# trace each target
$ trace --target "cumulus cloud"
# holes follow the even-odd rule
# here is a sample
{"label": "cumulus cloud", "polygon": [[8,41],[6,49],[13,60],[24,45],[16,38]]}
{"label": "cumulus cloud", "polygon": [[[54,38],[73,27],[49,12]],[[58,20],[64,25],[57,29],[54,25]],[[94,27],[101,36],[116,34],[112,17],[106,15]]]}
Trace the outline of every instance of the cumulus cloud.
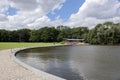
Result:
{"label": "cumulus cloud", "polygon": [[7,0],[0,0],[0,14],[5,12],[8,8],[8,6],[9,4]]}
{"label": "cumulus cloud", "polygon": [[[40,28],[40,27],[45,25],[48,26],[45,24],[49,24],[49,26],[51,22],[52,23],[50,19],[45,15],[50,12],[54,12],[54,10],[59,9],[61,9],[62,5],[63,2],[64,4],[65,0],[1,0],[0,3],[1,4],[0,7],[0,21],[3,21],[5,22],[1,22],[0,23],[0,28],[9,29],[16,29],[25,28],[29,28],[33,29],[35,25],[36,26],[38,27],[36,28]],[[10,7],[14,8],[18,10],[15,15],[5,15],[5,12],[8,11],[9,7]],[[7,20],[6,19],[8,19],[8,22]],[[5,20],[7,21],[4,21],[4,20]],[[54,20],[53,22],[55,22]]]}
{"label": "cumulus cloud", "polygon": [[61,19],[57,19],[53,21],[50,20],[47,16],[43,16],[43,17],[37,19],[33,22],[27,25],[28,27],[32,27],[32,26],[36,29],[37,27],[37,29],[41,27],[48,26],[48,27],[61,25],[62,24],[62,20]]}
{"label": "cumulus cloud", "polygon": [[[54,14],[55,12],[53,11],[58,10],[59,10],[63,7],[63,3],[67,0],[0,0],[0,29],[16,29],[27,28],[34,29],[46,26],[52,26],[65,25],[73,27],[84,26],[88,26],[92,27],[99,23],[102,23],[106,21],[120,22],[120,1],[118,0],[85,0],[84,4],[80,7],[77,13],[72,14],[68,20],[69,21],[63,22],[63,20],[58,17],[60,16],[56,17],[56,18],[54,21],[50,19],[46,14],[50,12]],[[8,10],[10,6],[11,7],[17,9],[17,10],[16,14],[12,15],[7,15],[5,14]]]}
{"label": "cumulus cloud", "polygon": [[37,4],[36,0],[10,0],[8,1],[12,4],[9,4],[13,7],[15,7],[22,10],[27,10],[27,11],[36,9],[37,6],[38,8],[38,2]]}
{"label": "cumulus cloud", "polygon": [[106,21],[120,22],[120,2],[117,0],[86,0],[83,5],[79,8],[79,10],[76,14],[72,14],[68,22],[64,23],[67,25],[72,26],[81,26],[79,25],[86,26],[90,26],[92,27],[99,23],[102,23]]}
{"label": "cumulus cloud", "polygon": [[0,14],[0,21],[4,21],[8,20],[6,16],[2,14]]}

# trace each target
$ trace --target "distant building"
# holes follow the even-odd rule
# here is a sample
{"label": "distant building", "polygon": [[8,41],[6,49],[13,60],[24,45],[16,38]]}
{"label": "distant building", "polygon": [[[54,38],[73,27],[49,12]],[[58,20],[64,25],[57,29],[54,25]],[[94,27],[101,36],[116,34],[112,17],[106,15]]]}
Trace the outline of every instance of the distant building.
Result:
{"label": "distant building", "polygon": [[70,45],[74,45],[75,43],[75,45],[84,44],[85,42],[85,40],[83,39],[72,39],[64,38],[65,43]]}

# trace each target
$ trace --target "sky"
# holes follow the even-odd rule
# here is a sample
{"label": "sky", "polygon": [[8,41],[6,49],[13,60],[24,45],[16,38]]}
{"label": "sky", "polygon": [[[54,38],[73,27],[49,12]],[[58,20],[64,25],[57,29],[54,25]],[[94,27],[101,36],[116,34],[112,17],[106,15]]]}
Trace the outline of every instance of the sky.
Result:
{"label": "sky", "polygon": [[72,27],[76,27],[85,26],[89,28],[91,28],[95,27],[95,25],[99,23],[103,23],[107,21],[111,21],[117,23],[119,23],[120,21],[120,0],[0,0],[0,29],[3,29],[14,30],[26,28],[33,29],[38,29],[45,26],[57,26],[62,25]]}

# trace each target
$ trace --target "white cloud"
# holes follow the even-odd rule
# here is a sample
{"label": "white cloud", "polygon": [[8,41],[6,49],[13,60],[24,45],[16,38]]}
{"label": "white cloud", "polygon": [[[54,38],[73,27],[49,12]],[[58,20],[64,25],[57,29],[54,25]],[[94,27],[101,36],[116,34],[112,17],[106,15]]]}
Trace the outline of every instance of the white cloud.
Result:
{"label": "white cloud", "polygon": [[7,10],[9,4],[7,0],[0,0],[0,14],[5,12],[5,10]]}
{"label": "white cloud", "polygon": [[[120,2],[117,0],[86,0],[83,5],[79,8],[78,12],[74,14],[72,14],[67,22],[63,22],[59,17],[60,16],[56,17],[56,20],[52,21],[46,14],[50,12],[54,14],[56,13],[54,12],[56,9],[59,10],[63,7],[63,3],[67,0],[0,0],[0,29],[13,29],[30,28],[30,29],[39,28],[45,26],[50,26],[65,25],[74,27],[81,26],[90,26],[92,27],[99,23],[102,23],[106,21],[120,22]],[[10,6],[19,10],[17,12],[16,14],[11,16],[9,15],[5,15],[5,13],[8,9],[9,5]]]}
{"label": "white cloud", "polygon": [[48,27],[61,25],[62,24],[62,20],[61,19],[57,19],[53,21],[52,21],[46,16],[42,16],[44,17],[39,18],[33,22],[27,25],[28,27],[32,29],[35,28],[36,29],[37,28],[38,29],[40,27],[48,26]]}
{"label": "white cloud", "polygon": [[81,26],[79,25],[86,26],[90,26],[92,27],[99,23],[102,23],[106,21],[120,22],[120,2],[117,0],[86,0],[84,4],[80,7],[78,12],[76,14],[72,14],[68,22],[65,23],[65,25],[73,26],[77,27],[75,26]]}
{"label": "white cloud", "polygon": [[8,20],[6,16],[2,14],[0,14],[0,21],[4,21]]}
{"label": "white cloud", "polygon": [[35,1],[37,0],[9,0],[11,6],[17,8],[21,10],[27,10],[27,11],[36,9],[36,6],[37,8],[39,4]]}
{"label": "white cloud", "polygon": [[[1,2],[0,0],[0,4],[3,4],[1,5],[0,6],[0,20],[3,20],[1,21],[5,20],[4,22],[0,22],[0,30],[1,28],[8,29],[13,29],[28,28],[32,28],[30,29],[36,28],[40,28],[41,26],[45,26],[53,24],[51,23],[53,22],[45,15],[49,12],[54,12],[54,10],[59,9],[62,7],[62,3],[66,2],[64,1],[66,0],[2,0]],[[7,10],[10,5],[12,7],[18,9],[17,13],[16,14],[11,16],[10,15],[6,16],[8,15],[3,16],[5,11],[7,11]],[[7,9],[4,7],[7,6]],[[8,19],[8,21],[6,20],[4,19]],[[3,2],[7,1],[6,2],[6,3]],[[55,22],[57,21],[52,21],[54,22]]]}

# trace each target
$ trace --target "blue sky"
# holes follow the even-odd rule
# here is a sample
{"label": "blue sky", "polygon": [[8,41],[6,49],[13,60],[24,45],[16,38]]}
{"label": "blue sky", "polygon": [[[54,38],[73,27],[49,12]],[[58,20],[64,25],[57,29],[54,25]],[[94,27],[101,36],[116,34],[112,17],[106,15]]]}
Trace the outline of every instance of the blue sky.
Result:
{"label": "blue sky", "polygon": [[13,16],[17,14],[17,10],[18,12],[19,10],[13,7],[9,6],[8,7],[8,8],[6,12],[5,11],[5,15],[9,16]]}
{"label": "blue sky", "polygon": [[54,20],[58,17],[64,21],[68,20],[71,15],[78,12],[78,11],[80,7],[84,2],[84,0],[67,0],[65,1],[67,2],[63,3],[63,7],[59,10],[55,10],[53,15],[52,12],[50,12],[46,15],[52,20]]}
{"label": "blue sky", "polygon": [[[80,7],[84,2],[84,0],[74,0],[76,1],[72,0],[66,0],[64,4],[63,2],[63,7],[59,10],[55,9],[57,10],[53,10],[55,11],[53,12],[50,11],[47,15],[51,20],[54,20],[58,17],[60,17],[58,18],[64,20],[62,21],[67,21],[72,14],[77,13]],[[16,15],[17,11],[19,11],[19,10],[13,7],[9,6],[8,10],[4,13],[8,16],[12,16]]]}
{"label": "blue sky", "polygon": [[96,27],[94,26],[100,23],[103,23],[107,21],[111,21],[116,23],[120,23],[120,0],[0,0],[0,29],[19,29],[23,28],[38,29],[45,26],[56,26],[63,25],[71,27],[76,27],[85,26],[91,28]]}

